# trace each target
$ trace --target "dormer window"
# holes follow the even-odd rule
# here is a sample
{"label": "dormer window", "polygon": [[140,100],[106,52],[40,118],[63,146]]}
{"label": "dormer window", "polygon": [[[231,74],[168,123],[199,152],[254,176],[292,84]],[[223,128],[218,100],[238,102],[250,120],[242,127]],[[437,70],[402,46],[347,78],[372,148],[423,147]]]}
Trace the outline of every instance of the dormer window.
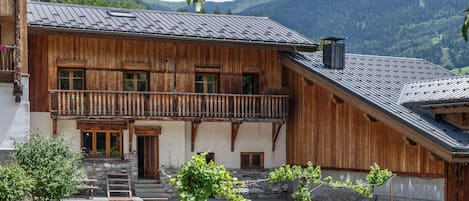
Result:
{"label": "dormer window", "polygon": [[136,16],[133,12],[129,11],[115,10],[109,10],[107,13],[112,17],[119,17],[132,18],[136,18]]}

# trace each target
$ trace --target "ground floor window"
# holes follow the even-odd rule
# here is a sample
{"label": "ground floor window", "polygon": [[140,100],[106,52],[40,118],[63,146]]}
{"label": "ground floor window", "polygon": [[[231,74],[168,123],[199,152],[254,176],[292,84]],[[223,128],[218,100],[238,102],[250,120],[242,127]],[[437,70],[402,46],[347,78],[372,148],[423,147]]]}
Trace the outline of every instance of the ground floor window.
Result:
{"label": "ground floor window", "polygon": [[82,152],[85,158],[122,158],[122,149],[123,151],[122,144],[123,146],[122,132],[116,130],[112,131],[100,130],[92,130],[90,131],[82,131],[81,140],[82,148]]}
{"label": "ground floor window", "polygon": [[263,169],[264,167],[264,153],[262,152],[242,152],[240,153],[241,157],[241,169]]}

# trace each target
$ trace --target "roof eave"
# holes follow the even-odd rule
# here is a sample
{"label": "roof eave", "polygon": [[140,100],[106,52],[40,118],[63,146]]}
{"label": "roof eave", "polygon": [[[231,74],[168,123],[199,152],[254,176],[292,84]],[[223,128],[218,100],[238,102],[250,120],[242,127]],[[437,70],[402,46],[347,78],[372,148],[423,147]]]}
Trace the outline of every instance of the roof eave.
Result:
{"label": "roof eave", "polygon": [[96,30],[82,29],[59,27],[47,26],[32,24],[28,24],[28,28],[30,29],[33,34],[35,30],[47,31],[52,32],[63,33],[88,34],[96,34],[112,36],[123,36],[139,37],[170,40],[185,41],[213,42],[221,43],[234,44],[254,46],[261,45],[259,46],[270,47],[280,50],[285,50],[304,51],[311,52],[317,50],[318,45],[313,43],[312,44],[292,43],[285,43],[270,41],[241,40],[227,39],[215,38],[201,37],[177,35],[163,34],[150,34],[146,33],[124,32],[111,31],[101,30]]}

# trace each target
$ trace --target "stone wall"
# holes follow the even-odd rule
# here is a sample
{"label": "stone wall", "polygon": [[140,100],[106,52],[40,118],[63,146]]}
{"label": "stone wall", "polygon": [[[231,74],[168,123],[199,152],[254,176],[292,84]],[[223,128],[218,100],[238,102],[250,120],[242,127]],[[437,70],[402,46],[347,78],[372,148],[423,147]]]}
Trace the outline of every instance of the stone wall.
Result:
{"label": "stone wall", "polygon": [[[253,199],[263,199],[267,200],[282,199],[287,199],[291,197],[290,189],[292,185],[288,183],[272,184],[266,180],[271,169],[257,170],[251,170],[231,169],[231,174],[239,179],[239,180],[248,182],[246,186],[241,189],[247,191],[243,193],[246,198]],[[170,184],[170,178],[175,177],[177,173],[177,169],[164,169],[166,176],[162,175],[160,179],[161,183],[165,185],[165,191],[172,194],[171,200],[177,200],[176,190],[174,186]]]}
{"label": "stone wall", "polygon": [[[107,174],[120,173],[129,173],[130,180],[132,181],[136,179],[138,175],[137,156],[135,153],[125,154],[124,160],[118,159],[82,159],[82,166],[85,170],[89,179],[96,179],[99,181],[95,184],[100,188],[95,191],[95,195],[102,196],[106,196],[106,190],[107,192],[106,184]],[[80,194],[86,194],[86,192],[81,192]]]}

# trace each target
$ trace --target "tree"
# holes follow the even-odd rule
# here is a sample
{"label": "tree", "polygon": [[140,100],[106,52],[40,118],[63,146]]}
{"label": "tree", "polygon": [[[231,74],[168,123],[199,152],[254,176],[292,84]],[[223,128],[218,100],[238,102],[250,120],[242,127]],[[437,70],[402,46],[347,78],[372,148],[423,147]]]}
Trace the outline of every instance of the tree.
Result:
{"label": "tree", "polygon": [[184,163],[178,172],[176,178],[171,180],[175,185],[176,183],[177,193],[181,201],[206,201],[210,198],[215,197],[221,197],[231,201],[248,201],[244,197],[239,194],[235,186],[241,184],[236,178],[231,176],[230,172],[226,170],[223,166],[217,165],[212,161],[207,163],[206,158],[207,153],[199,154],[193,156],[191,161]]}
{"label": "tree", "polygon": [[336,188],[341,188],[350,189],[364,197],[371,198],[373,197],[374,187],[384,185],[392,176],[392,172],[388,170],[381,170],[377,163],[370,167],[370,171],[366,178],[366,183],[362,182],[358,180],[353,183],[348,178],[345,182],[337,181],[333,181],[333,178],[329,176],[323,179],[321,173],[321,166],[313,167],[311,162],[308,162],[308,165],[305,169],[298,165],[292,166],[288,165],[276,169],[269,174],[270,181],[274,183],[299,180],[296,191],[292,194],[295,201],[311,201],[311,192],[318,188],[317,187],[311,190],[311,185],[327,185]]}
{"label": "tree", "polygon": [[203,2],[204,4],[205,0],[186,0],[187,4],[190,5],[192,3],[194,5],[195,9],[195,11],[199,13],[204,13],[202,12],[203,10]]}
{"label": "tree", "polygon": [[32,190],[32,196],[33,200],[49,201],[50,200],[60,200],[71,195],[77,191],[80,185],[80,178],[82,180],[84,171],[78,166],[81,157],[80,154],[74,154],[70,149],[70,145],[61,138],[54,138],[45,136],[39,133],[32,133],[27,141],[23,142],[15,142],[15,149],[14,158],[22,169],[34,179],[35,184]]}
{"label": "tree", "polygon": [[213,12],[215,14],[222,14],[221,10],[220,10],[219,6],[216,6]]}
{"label": "tree", "polygon": [[5,201],[21,201],[25,199],[30,196],[31,191],[33,187],[34,181],[25,171],[16,164],[11,164],[4,167],[0,167],[0,200]]}
{"label": "tree", "polygon": [[469,28],[469,7],[467,8],[463,11],[467,13],[466,14],[462,28],[462,34],[466,42],[467,40],[468,42],[468,34],[467,32]]}
{"label": "tree", "polygon": [[233,10],[229,9],[226,11],[226,15],[232,15],[232,11]]}

